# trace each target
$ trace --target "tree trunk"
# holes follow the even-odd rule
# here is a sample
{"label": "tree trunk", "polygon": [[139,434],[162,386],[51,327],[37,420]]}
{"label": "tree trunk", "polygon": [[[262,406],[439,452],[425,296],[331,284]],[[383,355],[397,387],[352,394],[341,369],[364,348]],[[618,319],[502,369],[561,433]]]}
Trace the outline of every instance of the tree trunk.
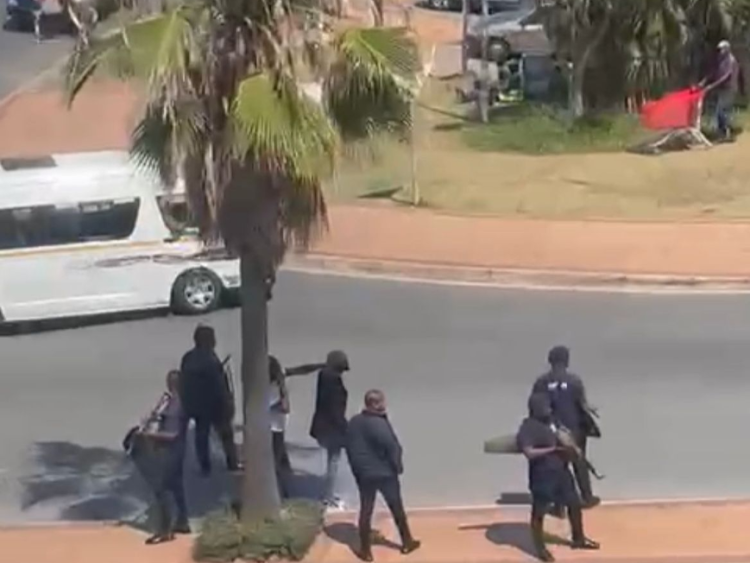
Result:
{"label": "tree trunk", "polygon": [[240,257],[241,281],[242,384],[244,423],[243,457],[245,464],[242,492],[242,520],[248,522],[277,515],[280,509],[280,501],[273,456],[268,405],[269,385],[267,333],[268,299],[268,286],[265,275],[258,267],[251,253],[243,252]]}
{"label": "tree trunk", "polygon": [[573,119],[579,119],[585,114],[584,95],[584,81],[586,69],[586,62],[588,56],[579,60],[574,59],[570,73],[569,100],[569,110]]}

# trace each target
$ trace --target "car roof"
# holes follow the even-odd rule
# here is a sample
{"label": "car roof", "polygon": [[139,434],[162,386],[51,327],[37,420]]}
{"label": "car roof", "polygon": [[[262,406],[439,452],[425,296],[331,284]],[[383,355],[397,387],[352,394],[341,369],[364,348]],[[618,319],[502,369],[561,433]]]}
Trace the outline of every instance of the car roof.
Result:
{"label": "car roof", "polygon": [[156,195],[163,189],[158,178],[154,173],[139,169],[133,165],[127,152],[119,151],[98,151],[100,152],[43,155],[33,158],[17,159],[0,159],[0,209],[55,204],[72,204],[78,202],[136,197],[152,193]]}

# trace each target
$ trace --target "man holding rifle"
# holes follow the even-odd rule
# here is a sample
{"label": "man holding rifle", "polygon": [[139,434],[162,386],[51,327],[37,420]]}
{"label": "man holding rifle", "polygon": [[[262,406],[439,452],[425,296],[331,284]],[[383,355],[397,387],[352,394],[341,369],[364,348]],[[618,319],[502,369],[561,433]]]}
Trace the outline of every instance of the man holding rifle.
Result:
{"label": "man holding rifle", "polygon": [[580,377],[568,371],[570,356],[569,349],[561,345],[551,349],[548,355],[550,370],[536,380],[531,394],[546,394],[550,401],[554,421],[568,430],[572,435],[581,454],[573,459],[572,463],[577,484],[580,491],[583,508],[591,508],[600,504],[600,499],[593,494],[589,469],[586,459],[587,441],[589,437],[599,437],[600,433],[593,416],[595,411],[588,405],[584,385]]}
{"label": "man holding rifle", "polygon": [[240,470],[233,431],[234,403],[233,393],[222,363],[215,353],[216,337],[212,327],[199,324],[194,333],[194,348],[183,356],[181,367],[180,394],[185,415],[184,424],[185,430],[191,419],[195,421],[195,447],[202,475],[207,476],[211,474],[211,461],[209,449],[209,435],[212,427],[219,436],[225,453],[227,466],[230,471]]}

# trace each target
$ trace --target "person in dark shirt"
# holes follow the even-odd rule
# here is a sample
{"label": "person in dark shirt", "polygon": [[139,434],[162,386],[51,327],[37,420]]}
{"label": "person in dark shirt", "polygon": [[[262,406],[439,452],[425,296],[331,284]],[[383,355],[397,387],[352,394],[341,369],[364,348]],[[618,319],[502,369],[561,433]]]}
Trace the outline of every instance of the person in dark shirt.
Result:
{"label": "person in dark shirt", "polygon": [[240,468],[233,433],[234,399],[222,364],[215,352],[216,340],[214,331],[210,326],[199,325],[194,332],[195,347],[183,356],[181,366],[180,395],[183,405],[185,416],[184,424],[187,428],[190,420],[195,420],[195,448],[202,474],[207,477],[211,471],[211,461],[209,449],[209,435],[212,427],[221,439],[228,469],[233,472]]}
{"label": "person in dark shirt", "polygon": [[145,441],[152,468],[149,479],[156,501],[156,532],[146,540],[146,544],[156,544],[172,540],[175,533],[190,533],[184,490],[182,468],[184,453],[184,435],[182,431],[183,414],[180,399],[178,394],[179,372],[174,370],[167,375],[167,390],[162,396],[159,402],[148,418],[142,425],[141,436]]}
{"label": "person in dark shirt", "polygon": [[598,544],[586,538],[583,528],[582,512],[579,498],[568,465],[568,452],[559,442],[556,433],[557,429],[552,414],[552,406],[546,393],[531,394],[528,404],[530,414],[522,423],[517,434],[518,447],[528,459],[528,482],[532,498],[531,523],[532,539],[539,558],[543,561],[554,561],[545,544],[543,527],[544,517],[551,505],[562,505],[567,507],[572,536],[571,548],[594,550],[599,548]]}
{"label": "person in dark shirt", "polygon": [[600,499],[593,494],[590,475],[584,459],[586,452],[588,437],[592,430],[589,423],[591,410],[586,399],[585,387],[580,377],[568,371],[570,356],[569,348],[558,346],[549,351],[548,358],[551,370],[538,378],[533,385],[532,394],[541,393],[546,393],[550,400],[555,421],[569,430],[573,435],[584,457],[576,459],[573,464],[576,479],[581,495],[584,509],[596,506],[600,503]]}
{"label": "person in dark shirt", "polygon": [[333,351],[328,354],[326,365],[318,374],[315,410],[311,425],[310,434],[326,452],[327,459],[323,501],[328,508],[342,508],[342,502],[334,493],[335,482],[342,451],[345,444],[347,428],[347,421],[346,414],[348,399],[348,393],[343,381],[342,374],[350,369],[348,358],[343,351]]}
{"label": "person in dark shirt", "polygon": [[381,390],[371,390],[366,393],[364,411],[352,418],[348,425],[346,447],[348,459],[359,490],[360,503],[359,526],[360,546],[359,557],[365,561],[372,561],[371,540],[372,535],[371,522],[377,492],[381,493],[390,511],[401,536],[403,554],[411,553],[420,547],[421,543],[413,538],[409,528],[401,494],[399,476],[403,473],[402,448],[396,435],[387,417],[385,397]]}
{"label": "person in dark shirt", "polygon": [[739,87],[739,66],[732,52],[730,43],[723,39],[718,45],[718,55],[715,68],[710,77],[703,80],[700,85],[708,92],[714,91],[716,96],[716,117],[717,129],[723,140],[731,140],[733,133],[731,115],[734,108],[735,100]]}

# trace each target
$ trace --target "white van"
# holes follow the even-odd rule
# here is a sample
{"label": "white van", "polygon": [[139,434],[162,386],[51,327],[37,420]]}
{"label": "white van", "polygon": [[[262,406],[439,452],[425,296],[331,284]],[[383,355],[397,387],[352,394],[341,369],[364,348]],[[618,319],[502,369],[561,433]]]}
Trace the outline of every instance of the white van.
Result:
{"label": "white van", "polygon": [[226,292],[239,287],[239,263],[223,253],[207,253],[195,237],[184,236],[188,216],[183,193],[165,191],[157,176],[134,169],[126,152],[104,152],[56,155],[32,159],[0,159],[0,323],[170,307],[177,314],[202,314],[217,308]]}

